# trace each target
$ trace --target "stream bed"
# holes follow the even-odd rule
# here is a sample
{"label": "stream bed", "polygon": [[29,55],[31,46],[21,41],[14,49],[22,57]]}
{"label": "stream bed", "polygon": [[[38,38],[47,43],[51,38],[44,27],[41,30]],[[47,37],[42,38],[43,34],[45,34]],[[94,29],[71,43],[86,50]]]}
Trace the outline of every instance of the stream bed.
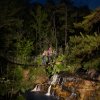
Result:
{"label": "stream bed", "polygon": [[100,100],[100,82],[96,82],[94,81],[81,78],[78,76],[60,76],[54,75],[51,77],[51,81],[48,85],[38,84],[38,87],[36,84],[36,87],[26,94],[26,96],[27,100]]}

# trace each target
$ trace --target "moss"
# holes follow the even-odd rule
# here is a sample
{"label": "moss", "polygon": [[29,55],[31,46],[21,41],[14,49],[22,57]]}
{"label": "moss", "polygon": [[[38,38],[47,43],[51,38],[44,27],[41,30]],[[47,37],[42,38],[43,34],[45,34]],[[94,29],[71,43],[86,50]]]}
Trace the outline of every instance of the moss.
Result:
{"label": "moss", "polygon": [[16,100],[27,100],[21,95],[19,96],[18,96]]}

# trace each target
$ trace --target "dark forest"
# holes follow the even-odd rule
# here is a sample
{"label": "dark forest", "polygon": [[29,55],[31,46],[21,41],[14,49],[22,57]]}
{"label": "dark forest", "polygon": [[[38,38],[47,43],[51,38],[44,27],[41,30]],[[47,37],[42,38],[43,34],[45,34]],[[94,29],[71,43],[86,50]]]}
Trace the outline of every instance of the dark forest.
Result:
{"label": "dark forest", "polygon": [[[94,10],[90,10],[88,6],[81,6],[79,7],[75,6],[72,0],[61,0],[55,3],[54,0],[46,0],[46,4],[42,4],[37,2],[31,3],[27,0],[0,0],[0,100],[99,100],[100,94],[100,83],[99,85],[100,79],[100,9],[99,7]],[[41,88],[42,94],[43,96],[48,90],[48,94],[50,92],[47,88],[51,89],[52,93],[50,95],[54,93],[53,95],[56,99],[53,98],[49,99],[48,98],[44,99],[34,99],[28,97],[30,89],[34,88],[38,83]],[[81,93],[79,88],[80,87],[84,87],[82,88],[87,88],[91,87],[90,90]],[[53,78],[57,73],[59,82],[54,82]],[[74,79],[83,81],[83,83],[81,82],[81,86],[77,83],[75,83]],[[70,83],[67,79],[70,75],[73,79]],[[76,88],[75,87],[77,84],[78,88],[74,89],[75,93],[73,91],[72,87]],[[48,86],[48,80],[51,80],[51,82]],[[60,90],[60,86],[62,86],[62,90]],[[94,94],[94,99],[91,99]],[[64,79],[68,81],[66,83]],[[73,84],[70,87],[69,84]],[[49,85],[52,86],[53,87],[49,87]],[[84,96],[87,95],[87,98]],[[92,87],[92,92],[91,90]]]}

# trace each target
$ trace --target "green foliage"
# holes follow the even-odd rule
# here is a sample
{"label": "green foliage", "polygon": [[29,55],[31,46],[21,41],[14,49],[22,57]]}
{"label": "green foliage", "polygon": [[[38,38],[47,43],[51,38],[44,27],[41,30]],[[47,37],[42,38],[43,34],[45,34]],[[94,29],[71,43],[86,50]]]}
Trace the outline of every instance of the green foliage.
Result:
{"label": "green foliage", "polygon": [[41,67],[37,67],[35,68],[31,68],[30,71],[29,78],[30,76],[30,81],[31,81],[35,82],[38,75],[39,76],[46,76],[46,73],[45,68]]}
{"label": "green foliage", "polygon": [[53,67],[52,66],[48,66],[46,69],[47,75],[50,76],[54,74],[52,74],[53,72]]}
{"label": "green foliage", "polygon": [[[29,61],[29,57],[30,57],[33,50],[33,41],[32,41],[29,39],[24,38],[24,40],[20,34],[15,40],[17,42],[13,43],[12,41],[11,46],[8,52],[8,55],[14,58],[17,58],[15,59],[19,61],[18,62],[28,63],[27,62]],[[31,60],[30,59],[30,61],[31,61]]]}
{"label": "green foliage", "polygon": [[[95,10],[95,11],[88,15],[89,15],[84,17],[84,20],[81,22],[80,23],[74,23],[74,25],[76,28],[83,28],[85,31],[90,32],[93,29],[93,27],[95,27],[96,26],[98,28],[99,27],[99,24],[98,23],[100,22],[100,16],[99,15],[100,15],[100,9]],[[97,32],[98,30],[95,30]],[[98,24],[98,25],[97,24]],[[96,25],[97,25],[97,26]]]}
{"label": "green foliage", "polygon": [[[8,73],[9,78],[11,80],[12,83],[11,83],[11,87],[13,87],[14,90],[17,91],[20,90],[22,86],[23,74],[22,72],[23,69],[21,68],[21,66],[17,66],[15,69],[11,71],[11,75],[10,75],[10,73]],[[11,79],[11,75],[12,75],[12,79]],[[10,76],[9,75],[10,75]]]}
{"label": "green foliage", "polygon": [[[4,95],[8,93],[13,93],[11,94],[16,93],[19,91],[22,91],[20,92],[25,93],[25,91],[29,89],[30,87],[31,89],[33,85],[34,85],[37,78],[37,77],[41,77],[43,76],[47,77],[47,75],[44,67],[40,67],[34,68],[30,67],[26,69],[25,69],[20,66],[17,66],[14,68],[7,69],[7,75],[6,73],[5,77],[0,78],[0,95],[4,96]],[[23,73],[25,71],[29,71],[27,78],[28,77],[27,81],[25,78],[25,76],[22,76],[27,74]],[[20,100],[18,99],[23,97],[18,97],[17,100]],[[23,100],[25,98],[21,99]]]}
{"label": "green foliage", "polygon": [[47,73],[49,76],[60,72],[60,71],[64,71],[65,69],[64,60],[65,62],[65,55],[62,54],[60,55],[56,58],[54,58],[55,62],[55,64],[50,63],[52,64],[50,65],[46,68]]}
{"label": "green foliage", "polygon": [[62,54],[58,56],[56,60],[56,62],[63,62],[65,59],[65,55]]}
{"label": "green foliage", "polygon": [[14,78],[17,82],[20,81],[21,82],[23,78],[22,70],[24,70],[20,67],[22,66],[17,66],[14,70]]}
{"label": "green foliage", "polygon": [[25,18],[23,18],[23,14],[26,12],[24,12],[26,7],[25,5],[26,1],[28,4],[27,0],[20,0],[22,1],[18,0],[14,1],[10,0],[3,0],[5,1],[0,1],[0,45],[1,47],[0,52],[2,52],[4,54],[8,54],[9,49],[13,49],[14,48],[10,45],[14,44],[11,42],[15,41],[14,42],[16,41],[14,40],[16,37],[17,32],[21,34],[26,31],[25,30],[25,29],[23,30],[25,23]]}
{"label": "green foliage", "polygon": [[31,54],[32,50],[32,46],[33,42],[29,40],[25,39],[19,41],[17,41],[16,46],[16,50],[17,48],[16,53],[18,57],[21,56],[22,57],[26,57]]}
{"label": "green foliage", "polygon": [[16,15],[16,14],[22,10],[21,4],[20,6],[19,6],[18,2],[19,4],[18,0],[17,1],[7,0],[5,1],[0,1],[0,17],[1,15],[0,20],[0,28],[2,28],[2,27],[6,29],[12,31],[10,30],[14,30],[12,28],[16,27],[14,28],[21,28],[23,24],[21,23],[24,22],[20,19],[14,16]]}
{"label": "green foliage", "polygon": [[60,63],[61,64],[56,64],[52,66],[48,66],[46,69],[48,75],[50,76],[60,72],[61,71],[66,71],[66,66],[65,68],[64,64]]}
{"label": "green foliage", "polygon": [[68,66],[67,64],[65,71],[69,73],[75,73],[81,66],[78,64],[69,64]]}
{"label": "green foliage", "polygon": [[[0,57],[2,54],[4,58],[8,60],[7,57],[13,57],[19,61],[26,63],[32,61],[29,59],[24,59],[28,57],[39,55],[39,56],[36,57],[36,68],[29,68],[29,79],[24,80],[23,75],[23,71],[24,69],[20,66],[9,65],[7,62],[7,70],[3,73],[1,78],[0,79],[0,95],[4,95],[8,93],[12,93],[16,92],[20,90],[25,93],[25,90],[30,88],[35,83],[37,76],[48,76],[52,75],[61,71],[66,71],[72,73],[76,72],[78,68],[80,68],[82,65],[84,69],[89,69],[93,68],[97,70],[99,70],[100,63],[100,35],[94,34],[96,35],[84,35],[80,33],[79,37],[77,32],[75,36],[73,36],[74,34],[77,30],[74,29],[73,23],[82,20],[82,18],[85,14],[80,10],[80,13],[78,13],[78,8],[74,7],[71,3],[67,3],[67,5],[65,2],[56,4],[57,5],[50,5],[46,6],[46,5],[42,6],[38,4],[30,8],[29,5],[25,4],[24,6],[24,3],[29,0],[1,0],[0,3]],[[42,58],[39,54],[41,54],[41,51],[46,50],[49,44],[56,48],[56,50],[60,49],[57,47],[63,47],[63,49],[65,49],[65,45],[67,41],[69,47],[67,48],[69,49],[68,54],[65,52],[66,55],[62,55],[62,49],[60,52],[61,55],[58,55],[57,59],[55,59],[55,65],[52,64],[45,69],[43,66],[39,66],[42,62]],[[96,10],[89,15],[83,18],[86,18],[81,22],[77,24],[75,24],[75,27],[78,27],[78,31],[79,31],[80,31],[79,27],[80,27],[87,31],[91,31],[95,25],[95,27],[97,26],[99,31],[100,17],[100,10]],[[1,67],[1,72],[3,67],[5,70],[5,66]],[[18,97],[18,99],[23,99],[22,97]],[[64,0],[69,2],[71,1],[69,0]],[[66,59],[66,65],[65,62],[65,57]],[[69,40],[69,36],[71,36],[70,38]],[[2,65],[0,62],[0,66]],[[6,62],[5,60],[4,63]]]}
{"label": "green foliage", "polygon": [[0,79],[0,95],[3,96],[6,94],[9,88],[10,83],[11,84],[10,80],[8,80],[4,77],[3,77],[1,78]]}
{"label": "green foliage", "polygon": [[[42,7],[38,5],[36,8],[37,9],[33,12],[31,12],[34,19],[34,21],[31,26],[32,27],[34,32],[36,33],[34,33],[35,35],[35,39],[36,43],[35,41],[36,45],[36,50],[40,52],[41,51],[46,48],[47,48],[49,39],[51,37],[48,38],[49,33],[50,31],[49,32],[50,25],[47,19],[48,16],[46,12]],[[38,50],[37,48],[38,46]],[[33,37],[34,39],[34,36]]]}
{"label": "green foliage", "polygon": [[57,64],[59,65],[55,65],[53,68],[52,74],[55,74],[60,72],[61,71],[65,71],[65,67],[61,64]]}
{"label": "green foliage", "polygon": [[[82,54],[86,52],[89,54],[90,53],[94,50],[98,48],[100,44],[99,45],[100,41],[98,40],[100,37],[98,36],[99,37],[95,36],[87,35],[86,36],[82,37],[84,36],[80,36],[70,37],[70,42],[72,47],[73,46],[74,51],[73,49],[72,53],[77,55]],[[74,45],[75,45],[75,46],[74,47]],[[80,49],[82,50],[79,50]],[[78,51],[78,52],[77,53],[77,51]]]}
{"label": "green foliage", "polygon": [[70,43],[69,41],[70,45],[70,51],[66,58],[67,60],[67,65],[72,64],[77,64],[75,65],[80,64],[86,69],[91,68],[98,69],[99,67],[99,58],[100,42],[100,36],[95,34],[94,36],[92,35],[85,35],[81,34],[81,36],[76,36],[70,37]]}
{"label": "green foliage", "polygon": [[21,95],[17,97],[16,100],[27,100]]}
{"label": "green foliage", "polygon": [[84,64],[84,69],[91,69],[100,70],[99,65],[100,67],[100,57],[98,58],[92,59],[87,62],[84,62],[83,66]]}
{"label": "green foliage", "polygon": [[20,90],[22,86],[21,83],[23,78],[22,69],[19,65],[18,67],[14,68],[8,68],[7,70],[7,74],[5,74],[5,76],[0,79],[0,95],[4,95],[8,93],[14,94],[12,93],[16,92]]}
{"label": "green foliage", "polygon": [[35,62],[37,66],[41,65],[42,63],[42,56],[40,55],[39,54],[36,58],[36,62]]}

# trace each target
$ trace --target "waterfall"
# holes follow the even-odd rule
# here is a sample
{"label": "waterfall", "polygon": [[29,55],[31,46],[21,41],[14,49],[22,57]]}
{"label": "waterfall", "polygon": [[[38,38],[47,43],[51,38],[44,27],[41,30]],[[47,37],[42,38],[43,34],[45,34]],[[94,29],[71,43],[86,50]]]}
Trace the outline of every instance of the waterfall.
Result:
{"label": "waterfall", "polygon": [[40,91],[40,86],[38,85],[37,84],[33,90],[30,90],[33,92]]}
{"label": "waterfall", "polygon": [[55,73],[52,77],[52,79],[51,84],[55,84],[57,81],[58,75],[56,74]]}
{"label": "waterfall", "polygon": [[51,86],[56,84],[58,76],[59,75],[55,74],[52,76],[52,80],[48,89],[48,92],[45,94],[48,96],[52,95],[50,94],[51,88]]}
{"label": "waterfall", "polygon": [[50,96],[51,86],[51,84],[48,89],[48,92],[44,95]]}

